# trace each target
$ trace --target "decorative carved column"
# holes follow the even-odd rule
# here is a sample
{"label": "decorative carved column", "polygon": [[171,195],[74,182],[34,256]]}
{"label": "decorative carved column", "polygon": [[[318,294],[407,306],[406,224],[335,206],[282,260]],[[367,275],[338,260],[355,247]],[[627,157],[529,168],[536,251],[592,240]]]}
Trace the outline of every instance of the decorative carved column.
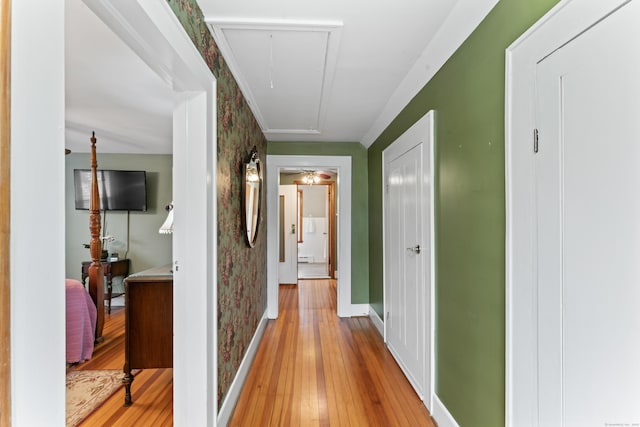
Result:
{"label": "decorative carved column", "polygon": [[100,237],[101,228],[100,199],[97,178],[96,141],[95,134],[93,131],[91,139],[91,174],[92,178],[91,185],[90,212],[90,224],[89,226],[91,235],[90,246],[90,252],[92,263],[89,269],[89,292],[97,308],[96,331],[95,338],[96,343],[103,341],[102,335],[104,324],[104,276],[102,264],[100,261],[102,248]]}

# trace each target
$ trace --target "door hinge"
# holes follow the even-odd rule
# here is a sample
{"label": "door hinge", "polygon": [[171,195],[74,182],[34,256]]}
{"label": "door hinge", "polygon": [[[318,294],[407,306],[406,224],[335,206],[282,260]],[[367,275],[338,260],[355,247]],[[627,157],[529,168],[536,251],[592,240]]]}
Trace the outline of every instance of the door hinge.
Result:
{"label": "door hinge", "polygon": [[534,142],[533,147],[534,153],[538,153],[539,147],[539,134],[538,129],[534,129]]}

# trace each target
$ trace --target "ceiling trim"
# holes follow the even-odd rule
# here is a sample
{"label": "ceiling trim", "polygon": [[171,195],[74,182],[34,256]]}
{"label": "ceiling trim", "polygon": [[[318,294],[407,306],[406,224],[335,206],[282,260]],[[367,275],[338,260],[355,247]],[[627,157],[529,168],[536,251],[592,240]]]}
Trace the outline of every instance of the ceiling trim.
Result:
{"label": "ceiling trim", "polygon": [[477,27],[500,0],[476,0],[472,2],[457,2],[453,9],[442,25],[398,87],[394,92],[378,117],[361,140],[361,144],[366,147],[370,147],[383,132],[418,93],[431,79]]}
{"label": "ceiling trim", "polygon": [[[342,31],[343,22],[333,21],[309,21],[267,20],[227,19],[204,18],[212,32],[214,38],[223,56],[238,84],[265,136],[279,134],[321,135],[328,108],[328,96],[331,92],[336,66]],[[261,112],[253,94],[238,65],[224,32],[229,29],[242,30],[285,31],[310,32],[324,32],[328,33],[325,64],[317,123],[317,128],[305,129],[279,129],[269,128],[265,119]]]}

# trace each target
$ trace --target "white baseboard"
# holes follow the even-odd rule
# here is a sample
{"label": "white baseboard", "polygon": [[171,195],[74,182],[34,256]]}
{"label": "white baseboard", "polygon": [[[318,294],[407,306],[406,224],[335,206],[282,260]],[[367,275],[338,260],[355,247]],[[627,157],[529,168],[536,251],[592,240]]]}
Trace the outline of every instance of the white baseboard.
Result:
{"label": "white baseboard", "polygon": [[369,317],[383,339],[384,339],[384,324],[382,320],[377,313],[373,308],[374,307],[369,306]]}
{"label": "white baseboard", "polygon": [[364,316],[368,316],[369,312],[369,305],[367,304],[351,304],[349,309],[350,317]]}
{"label": "white baseboard", "polygon": [[[122,296],[114,297],[112,298],[111,302],[111,306],[114,307],[124,307],[125,305],[124,295],[120,295]],[[105,307],[107,304],[107,302],[105,302]]]}
{"label": "white baseboard", "polygon": [[456,421],[450,413],[446,407],[440,400],[436,394],[434,394],[433,405],[432,417],[437,423],[438,427],[460,427]]}
{"label": "white baseboard", "polygon": [[223,427],[227,425],[230,419],[251,366],[263,336],[268,320],[266,311],[265,311],[257,327],[255,334],[250,342],[246,352],[240,365],[237,373],[220,408],[218,415],[218,425]]}

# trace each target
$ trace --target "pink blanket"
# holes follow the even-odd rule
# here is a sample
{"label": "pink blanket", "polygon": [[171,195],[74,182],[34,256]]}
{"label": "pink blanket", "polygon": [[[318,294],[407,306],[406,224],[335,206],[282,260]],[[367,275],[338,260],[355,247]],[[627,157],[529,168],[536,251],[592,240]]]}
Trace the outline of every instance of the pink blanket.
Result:
{"label": "pink blanket", "polygon": [[81,282],[71,279],[66,279],[66,359],[67,363],[73,363],[85,361],[91,358],[94,347],[95,331],[97,311],[95,306],[89,294],[85,289]]}

